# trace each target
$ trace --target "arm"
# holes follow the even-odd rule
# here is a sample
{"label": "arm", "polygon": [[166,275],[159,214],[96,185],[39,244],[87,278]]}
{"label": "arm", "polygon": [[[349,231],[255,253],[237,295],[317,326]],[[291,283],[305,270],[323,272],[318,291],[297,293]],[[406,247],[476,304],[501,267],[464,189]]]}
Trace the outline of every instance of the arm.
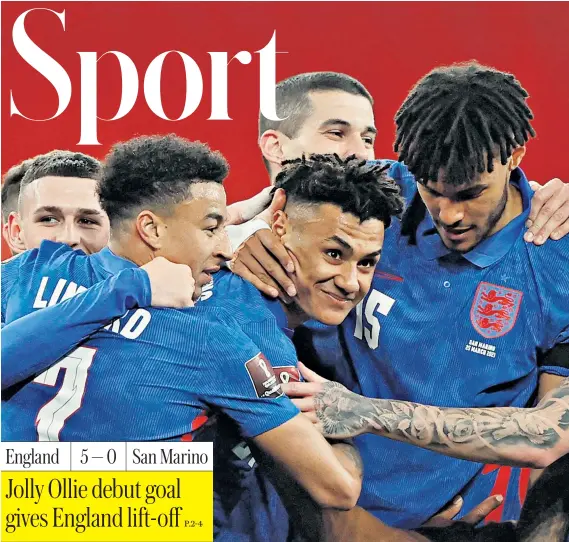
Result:
{"label": "arm", "polygon": [[289,474],[303,487],[319,506],[326,508],[349,509],[355,506],[361,489],[361,460],[354,448],[346,444],[331,446],[315,429],[305,416],[299,415],[276,428],[254,438],[254,443],[284,467]]}
{"label": "arm", "polygon": [[91,334],[114,319],[121,316],[128,310],[137,306],[148,306],[151,296],[148,275],[142,269],[125,269],[118,274],[59,304],[33,312],[3,327],[1,332],[2,344],[2,390],[28,378],[44,371]]}
{"label": "arm", "polygon": [[91,334],[133,308],[150,306],[171,307],[186,307],[191,305],[194,283],[189,267],[172,263],[162,258],[156,258],[141,268],[124,269],[116,275],[61,303],[29,314],[3,327],[1,332],[2,344],[2,376],[1,385],[3,390],[44,371]]}
{"label": "arm", "polygon": [[[211,370],[202,370],[196,377],[202,379],[198,386],[203,387],[203,401],[220,409],[237,423],[244,438],[252,440],[254,445],[291,476],[310,496],[320,507],[350,508],[356,504],[361,488],[360,469],[341,447],[333,448],[282,392],[280,381],[272,367],[272,363],[279,365],[294,356],[294,347],[282,332],[273,318],[267,319],[262,328],[267,339],[262,352],[250,336],[245,333],[242,319],[238,322],[231,310],[205,305],[203,309],[203,324],[207,334],[200,337],[192,357],[199,360],[206,358],[211,364]],[[220,361],[224,367],[220,371]],[[192,385],[197,386],[194,378]]]}
{"label": "arm", "polygon": [[364,433],[372,433],[408,443],[455,457],[475,461],[542,468],[569,452],[569,378],[564,379],[561,385],[549,393],[533,408],[496,407],[492,408],[442,408],[403,401],[366,398],[351,392],[338,383],[325,381],[302,366],[303,377],[311,382],[304,383],[290,383],[283,386],[286,394],[304,398],[294,401],[320,428],[327,437],[345,438]]}

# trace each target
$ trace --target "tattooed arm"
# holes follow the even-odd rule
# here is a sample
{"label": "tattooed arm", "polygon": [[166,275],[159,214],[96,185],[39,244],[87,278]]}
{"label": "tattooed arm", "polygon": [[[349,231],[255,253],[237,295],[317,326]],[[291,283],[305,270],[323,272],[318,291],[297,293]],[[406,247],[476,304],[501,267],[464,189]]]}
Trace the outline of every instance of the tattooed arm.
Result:
{"label": "tattooed arm", "polygon": [[496,407],[490,408],[442,408],[403,401],[367,398],[351,392],[339,383],[326,381],[302,366],[303,375],[308,382],[288,384],[285,390],[288,395],[304,398],[295,400],[300,409],[318,426],[327,438],[348,438],[364,433],[371,433],[408,443],[455,457],[475,461],[544,468],[569,451],[569,378],[565,379],[559,387],[549,393],[533,408]]}

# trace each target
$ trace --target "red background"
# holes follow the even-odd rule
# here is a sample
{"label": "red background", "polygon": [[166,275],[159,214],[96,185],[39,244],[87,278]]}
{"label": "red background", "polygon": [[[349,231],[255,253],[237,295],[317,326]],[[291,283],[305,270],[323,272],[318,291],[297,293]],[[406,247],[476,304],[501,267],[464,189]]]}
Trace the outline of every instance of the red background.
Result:
{"label": "red background", "polygon": [[[228,51],[230,58],[240,50],[257,51],[266,45],[276,29],[278,51],[288,52],[277,56],[277,80],[304,71],[331,70],[345,72],[361,80],[375,97],[376,126],[380,129],[375,151],[378,157],[393,157],[394,114],[414,82],[436,65],[472,59],[515,73],[529,92],[538,138],[531,143],[524,165],[529,176],[543,183],[556,175],[569,181],[567,154],[569,114],[569,3],[527,2],[440,3],[298,2],[258,3],[80,2],[3,2],[2,7],[2,172],[25,158],[57,148],[70,148],[102,158],[112,143],[139,134],[175,132],[191,139],[199,139],[222,151],[233,168],[227,186],[230,201],[252,195],[267,184],[267,176],[256,145],[258,105],[259,67],[258,54],[248,66],[234,61],[229,65],[229,121],[210,121],[210,51]],[[125,118],[112,122],[98,121],[99,146],[78,146],[80,127],[80,51],[95,51],[99,54],[112,50],[124,52],[135,62],[139,75],[139,97],[133,109]],[[200,66],[205,86],[201,105],[188,119],[169,123],[153,114],[144,101],[143,76],[152,58],[167,50],[179,50],[191,56]],[[21,13],[36,6],[66,13],[66,31],[55,15],[46,11],[35,11],[26,18],[26,30],[31,39],[65,68],[71,78],[73,90],[70,104],[64,113],[52,121],[36,122],[9,115],[10,90],[21,112],[36,119],[52,116],[58,107],[57,95],[52,85],[18,55],[12,42],[12,25]],[[177,55],[168,55],[162,74],[162,95],[165,112],[173,119],[181,114],[185,93],[183,63]],[[107,55],[99,64],[99,116],[114,117],[120,101],[120,73],[115,56]]]}

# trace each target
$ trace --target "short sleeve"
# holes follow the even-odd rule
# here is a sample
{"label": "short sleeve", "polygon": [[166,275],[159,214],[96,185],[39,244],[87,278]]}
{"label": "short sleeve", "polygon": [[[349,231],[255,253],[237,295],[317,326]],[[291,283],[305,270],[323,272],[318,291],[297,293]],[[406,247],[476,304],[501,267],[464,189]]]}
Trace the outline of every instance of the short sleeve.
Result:
{"label": "short sleeve", "polygon": [[238,424],[246,437],[253,437],[280,426],[298,414],[298,410],[283,392],[270,361],[256,344],[243,331],[229,312],[217,310],[214,318],[208,319],[206,335],[200,339],[200,359],[204,359],[205,367],[201,374],[205,402],[222,410]]}

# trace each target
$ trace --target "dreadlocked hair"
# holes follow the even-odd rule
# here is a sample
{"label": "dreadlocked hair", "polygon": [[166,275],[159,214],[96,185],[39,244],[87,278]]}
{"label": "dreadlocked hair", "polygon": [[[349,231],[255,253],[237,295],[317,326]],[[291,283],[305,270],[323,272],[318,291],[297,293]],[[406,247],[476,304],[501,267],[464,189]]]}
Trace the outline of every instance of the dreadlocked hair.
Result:
{"label": "dreadlocked hair", "polygon": [[399,216],[403,209],[403,200],[398,186],[387,175],[388,166],[377,162],[367,162],[351,156],[344,160],[337,155],[320,155],[314,154],[309,156],[282,162],[283,170],[276,176],[275,187],[285,189],[288,203],[329,203],[339,206],[343,212],[356,216],[361,222],[374,218],[382,221],[387,228],[390,224],[392,216]]}
{"label": "dreadlocked hair", "polygon": [[535,132],[529,122],[534,117],[526,102],[528,93],[514,76],[473,62],[437,68],[421,79],[411,91],[395,116],[396,126],[396,138],[394,149],[421,184],[437,180],[441,167],[445,172],[445,183],[459,185],[476,180],[480,173],[493,171],[493,160],[499,156],[501,163],[505,165],[514,148],[524,145]]}

